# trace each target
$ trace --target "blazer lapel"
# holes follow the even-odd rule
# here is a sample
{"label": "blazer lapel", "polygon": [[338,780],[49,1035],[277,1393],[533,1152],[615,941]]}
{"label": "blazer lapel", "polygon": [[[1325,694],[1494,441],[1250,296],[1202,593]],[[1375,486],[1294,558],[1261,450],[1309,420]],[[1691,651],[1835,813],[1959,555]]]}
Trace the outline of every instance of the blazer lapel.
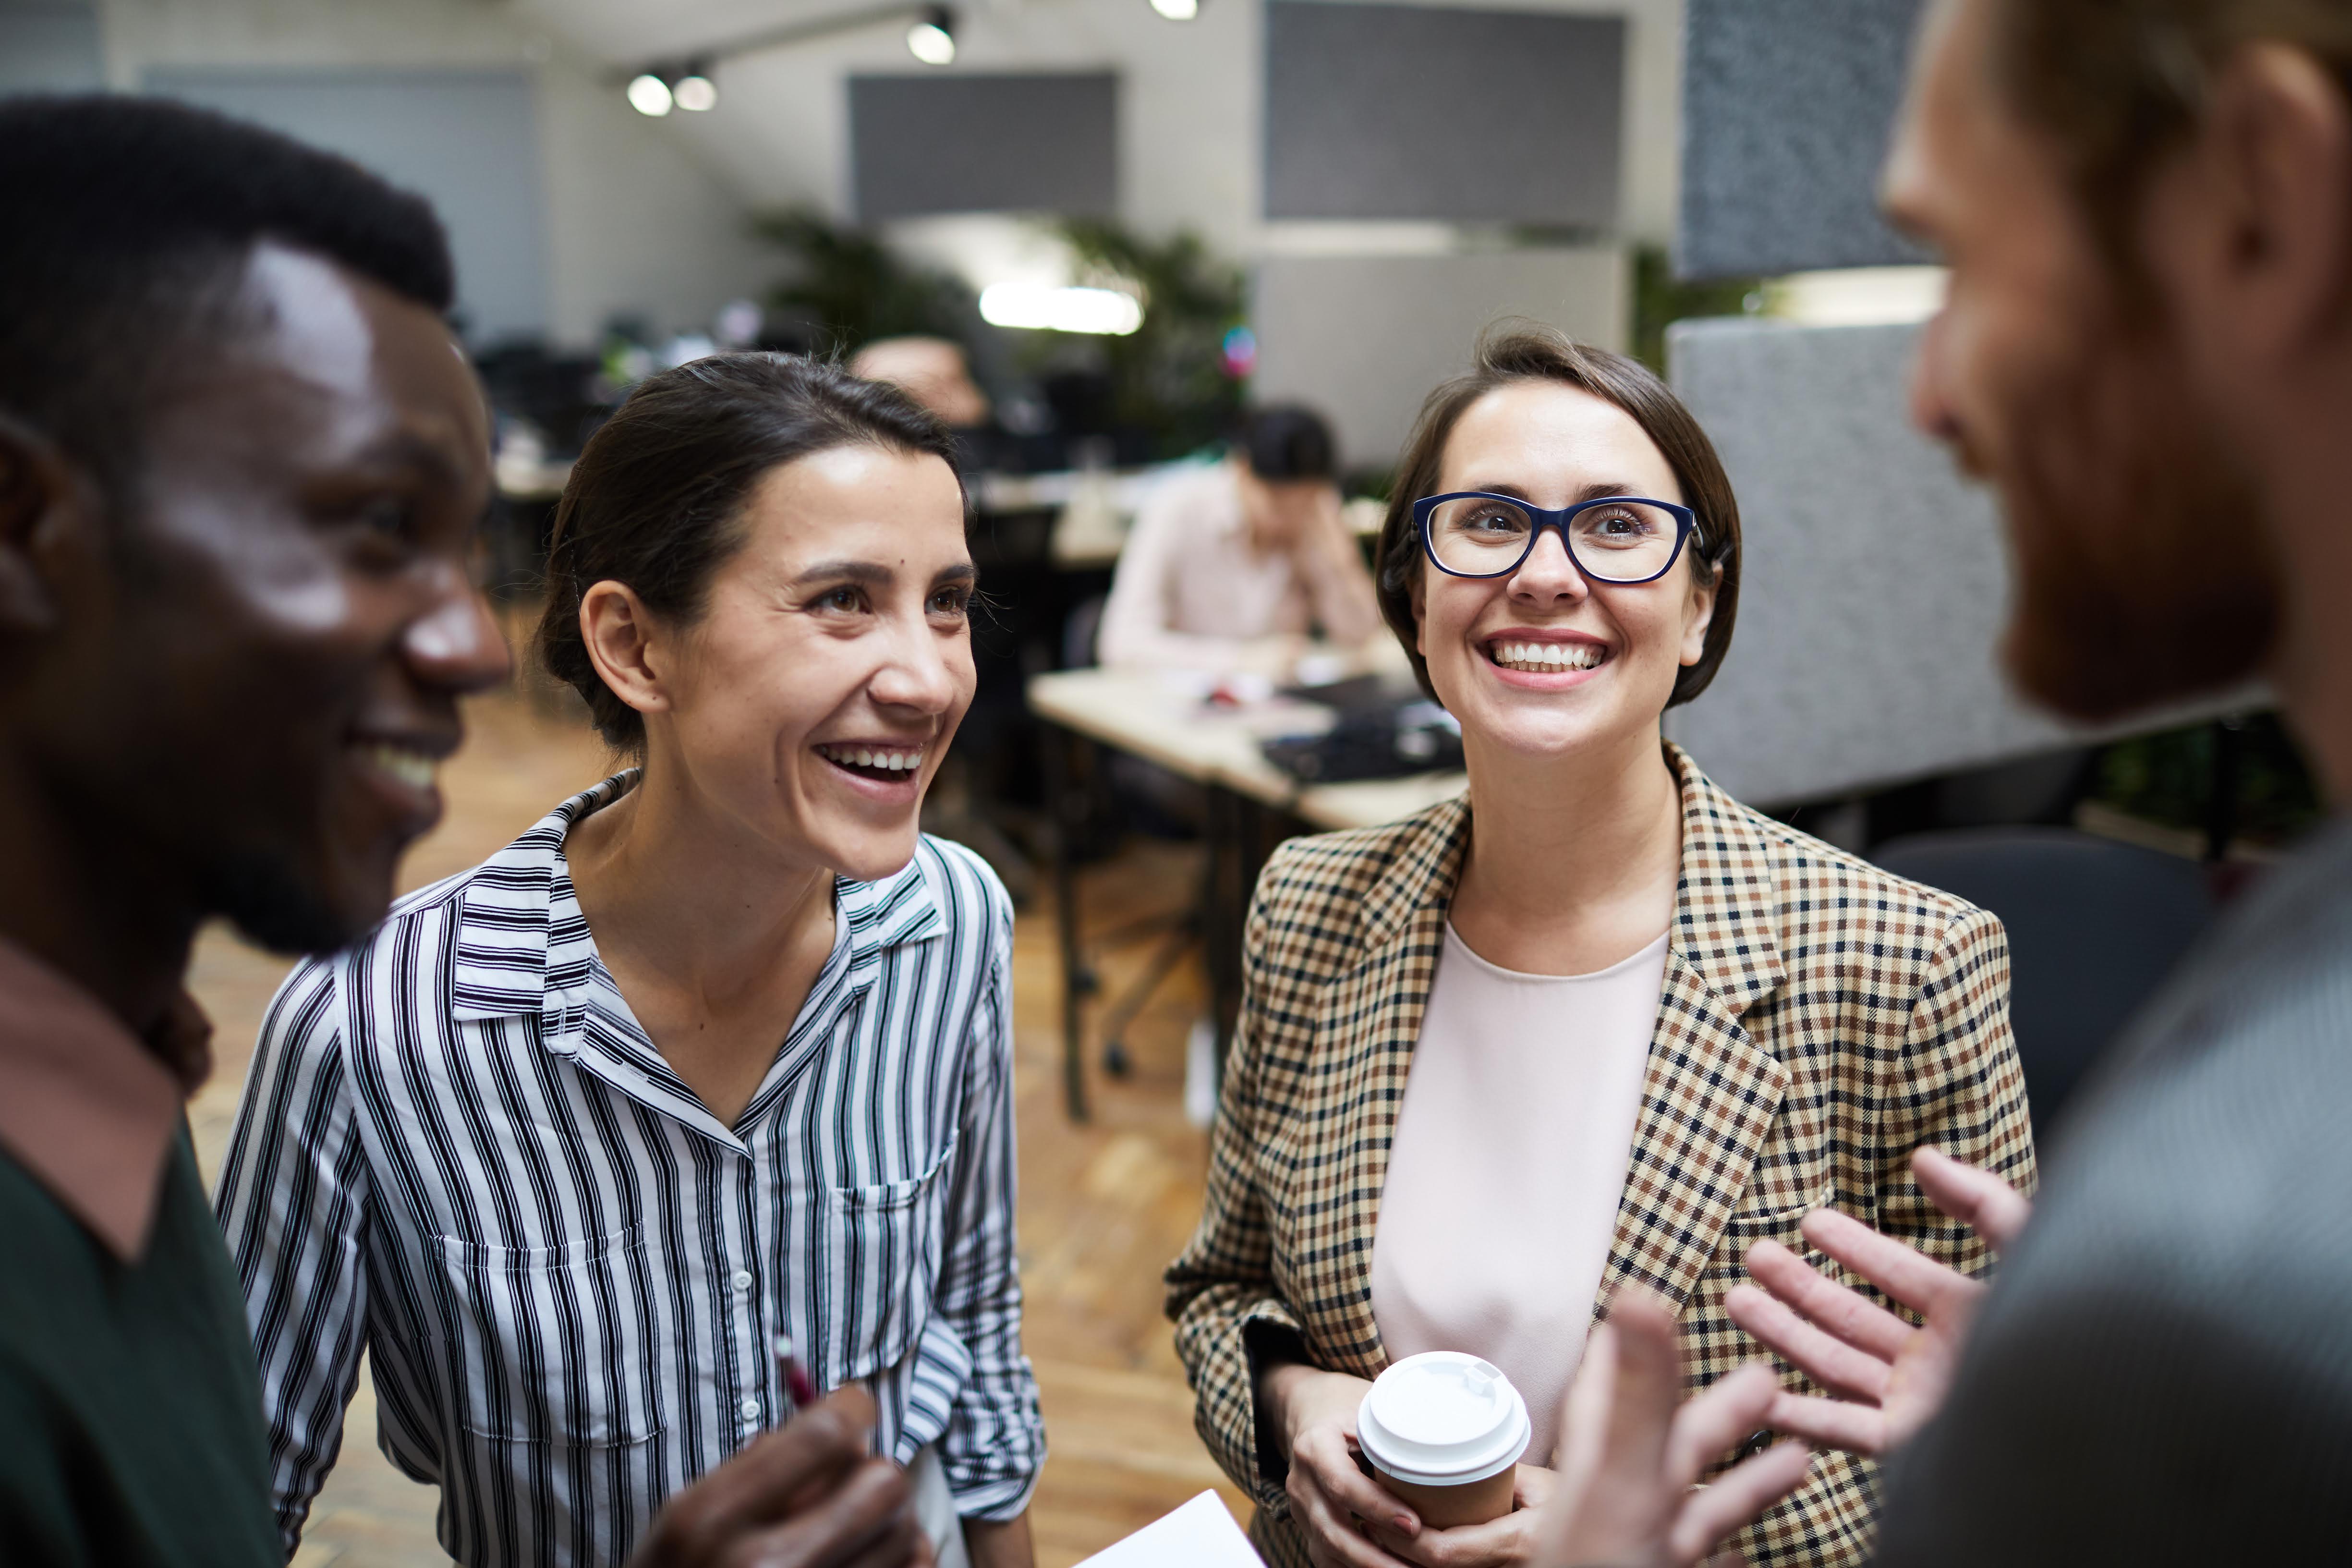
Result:
{"label": "blazer lapel", "polygon": [[1468,837],[1469,814],[1465,801],[1439,807],[1367,889],[1362,900],[1362,958],[1323,990],[1316,1022],[1318,1053],[1339,1079],[1331,1131],[1316,1139],[1329,1151],[1327,1160],[1302,1169],[1309,1181],[1328,1180],[1323,1193],[1300,1194],[1304,1204],[1336,1205],[1328,1231],[1335,1244],[1306,1258],[1311,1280],[1290,1299],[1329,1302],[1334,1309],[1313,1328],[1326,1364],[1370,1377],[1387,1364],[1370,1303],[1371,1258],[1391,1139],[1444,940],[1444,921]]}
{"label": "blazer lapel", "polygon": [[1594,1306],[1597,1317],[1616,1289],[1629,1283],[1653,1291],[1679,1310],[1715,1249],[1776,1116],[1786,1085],[1780,1060],[1752,1042],[1741,1016],[1780,985],[1783,973],[1771,919],[1776,902],[1768,846],[1740,807],[1721,794],[1676,747],[1667,747],[1684,797],[1682,862],[1662,999],[1612,1253]]}

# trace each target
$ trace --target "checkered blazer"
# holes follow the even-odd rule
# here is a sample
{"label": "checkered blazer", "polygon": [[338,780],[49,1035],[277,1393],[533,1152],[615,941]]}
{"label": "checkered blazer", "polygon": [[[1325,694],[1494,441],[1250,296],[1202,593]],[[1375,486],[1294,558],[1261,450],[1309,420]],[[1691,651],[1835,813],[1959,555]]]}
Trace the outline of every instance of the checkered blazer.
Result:
{"label": "checkered blazer", "polygon": [[[1822,1263],[1797,1232],[1807,1212],[1829,1205],[1970,1273],[1987,1266],[1983,1245],[1927,1202],[1908,1173],[1910,1152],[1931,1143],[2031,1189],[2035,1170],[2024,1089],[2007,1019],[2008,953],[2000,922],[1958,899],[1904,880],[1738,805],[1670,745],[1684,805],[1681,872],[1657,1024],[1612,1252],[1593,1310],[1629,1282],[1676,1304],[1692,1386],[1706,1384],[1762,1352],[1722,1307],[1749,1245],[1769,1237]],[[1388,1154],[1471,825],[1467,800],[1454,800],[1390,826],[1291,840],[1265,866],[1247,925],[1244,991],[1197,1235],[1167,1272],[1168,1307],[1197,1397],[1196,1426],[1221,1465],[1260,1505],[1252,1533],[1277,1568],[1305,1563],[1304,1536],[1288,1517],[1282,1459],[1255,1433],[1249,1339],[1289,1330],[1316,1365],[1371,1378],[1387,1365],[1370,1304],[1370,1263]],[[1820,1457],[1806,1485],[1738,1540],[1750,1564],[1861,1562],[1874,1512],[1874,1466],[1844,1454]]]}

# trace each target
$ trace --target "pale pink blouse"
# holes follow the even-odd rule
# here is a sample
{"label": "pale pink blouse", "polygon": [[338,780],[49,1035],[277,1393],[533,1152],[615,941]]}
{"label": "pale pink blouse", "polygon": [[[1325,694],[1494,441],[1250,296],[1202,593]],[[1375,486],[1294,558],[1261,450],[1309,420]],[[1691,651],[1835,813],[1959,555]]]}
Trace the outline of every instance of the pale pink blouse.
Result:
{"label": "pale pink blouse", "polygon": [[1535,1431],[1524,1463],[1549,1464],[1562,1400],[1580,1359],[1623,1188],[1664,978],[1666,935],[1601,973],[1562,977],[1524,974],[1494,966],[1471,951],[1449,922],[1392,1139],[1371,1268],[1371,1306],[1390,1359],[1437,1349],[1473,1352],[1500,1367],[1524,1394]]}

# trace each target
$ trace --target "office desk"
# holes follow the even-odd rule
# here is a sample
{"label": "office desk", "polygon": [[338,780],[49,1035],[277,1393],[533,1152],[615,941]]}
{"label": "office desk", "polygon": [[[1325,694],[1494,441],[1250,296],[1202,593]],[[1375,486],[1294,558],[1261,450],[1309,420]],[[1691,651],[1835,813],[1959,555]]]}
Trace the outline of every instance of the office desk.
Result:
{"label": "office desk", "polygon": [[1262,863],[1268,814],[1324,831],[1390,822],[1459,794],[1467,783],[1460,772],[1305,787],[1264,760],[1258,740],[1279,726],[1296,731],[1318,722],[1317,713],[1275,706],[1220,711],[1154,674],[1119,670],[1083,669],[1034,676],[1027,689],[1031,710],[1048,723],[1047,788],[1055,819],[1054,875],[1063,981],[1066,1095],[1072,1118],[1085,1118],[1083,1000],[1092,987],[1082,950],[1071,841],[1086,805],[1075,778],[1071,747],[1091,743],[1122,751],[1205,787],[1209,800],[1202,902],[1206,950],[1220,1065],[1238,1011],[1242,950],[1247,909]]}

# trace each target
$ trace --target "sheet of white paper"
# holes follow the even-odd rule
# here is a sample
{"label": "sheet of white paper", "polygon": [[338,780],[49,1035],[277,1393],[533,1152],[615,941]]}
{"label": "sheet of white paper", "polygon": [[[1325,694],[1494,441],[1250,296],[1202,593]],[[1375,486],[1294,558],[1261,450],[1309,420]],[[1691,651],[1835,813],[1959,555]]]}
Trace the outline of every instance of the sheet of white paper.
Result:
{"label": "sheet of white paper", "polygon": [[1174,1511],[1080,1563],[1077,1568],[1265,1568],[1263,1563],[1215,1490],[1202,1492]]}

